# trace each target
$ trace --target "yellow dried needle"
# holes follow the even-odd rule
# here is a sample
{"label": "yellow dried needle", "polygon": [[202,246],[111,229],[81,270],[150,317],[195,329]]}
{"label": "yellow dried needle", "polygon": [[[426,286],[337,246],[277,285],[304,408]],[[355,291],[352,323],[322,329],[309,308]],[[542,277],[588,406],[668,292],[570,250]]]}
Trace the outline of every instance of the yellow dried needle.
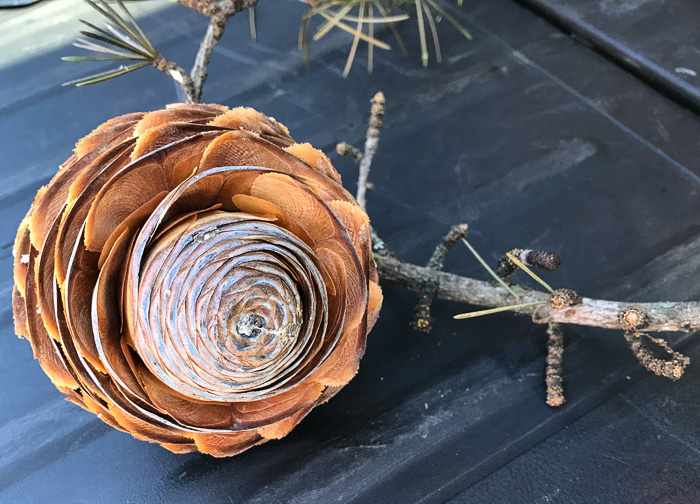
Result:
{"label": "yellow dried needle", "polygon": [[464,237],[462,240],[467,247],[474,256],[480,263],[499,284],[503,287],[512,295],[516,298],[519,298],[519,295],[512,290],[493,270],[485,261],[475,249],[471,245]]}
{"label": "yellow dried needle", "polygon": [[[318,41],[330,31],[345,15],[349,13],[352,8],[352,5],[341,8],[331,16],[325,16],[327,21],[320,26],[313,38],[314,41]],[[325,14],[325,12],[319,12],[319,14]]]}
{"label": "yellow dried needle", "polygon": [[520,268],[523,270],[535,280],[548,290],[551,294],[555,295],[555,291],[543,280],[537,275],[528,267],[517,258],[509,252],[505,253],[509,259]]}
{"label": "yellow dried needle", "polygon": [[[343,74],[344,78],[348,75],[355,57],[360,38],[360,33],[362,33],[364,20],[364,16],[366,4],[362,3],[359,8],[359,15],[357,23],[357,33],[354,38],[346,63]],[[370,29],[370,36],[372,36],[372,32]],[[369,45],[371,48],[372,46],[370,43]]]}
{"label": "yellow dried needle", "polygon": [[472,312],[464,313],[456,315],[452,318],[457,319],[466,319],[507,311],[530,306],[547,304],[547,302],[535,302],[533,303],[528,303],[511,305]]}

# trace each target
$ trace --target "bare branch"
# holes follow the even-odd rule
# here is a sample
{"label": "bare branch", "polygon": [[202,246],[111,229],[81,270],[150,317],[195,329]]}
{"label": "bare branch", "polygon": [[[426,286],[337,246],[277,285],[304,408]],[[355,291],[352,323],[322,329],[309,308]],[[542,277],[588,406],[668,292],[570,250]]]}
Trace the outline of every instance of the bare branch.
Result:
{"label": "bare branch", "polygon": [[[384,281],[402,286],[418,293],[426,283],[432,281],[438,283],[436,298],[487,307],[499,307],[511,305],[513,300],[511,295],[504,289],[489,282],[433,270],[429,268],[405,262],[393,257],[381,257],[376,260],[380,276]],[[563,309],[555,309],[550,306],[551,294],[514,285],[513,290],[519,294],[521,303],[545,302],[545,305],[518,309],[516,312],[533,316],[533,320],[538,323],[547,323],[554,322],[617,329],[622,327],[619,318],[619,313],[631,304],[627,302],[582,298],[580,303]],[[687,332],[700,330],[700,302],[660,302],[658,303],[639,303],[634,306],[645,313],[648,320],[645,331],[682,331]]]}

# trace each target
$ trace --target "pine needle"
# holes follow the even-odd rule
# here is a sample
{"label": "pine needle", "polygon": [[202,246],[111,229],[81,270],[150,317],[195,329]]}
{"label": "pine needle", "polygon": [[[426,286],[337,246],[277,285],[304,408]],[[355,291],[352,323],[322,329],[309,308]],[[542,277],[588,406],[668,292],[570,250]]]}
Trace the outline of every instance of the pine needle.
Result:
{"label": "pine needle", "polygon": [[253,41],[257,41],[257,34],[256,11],[256,7],[254,6],[248,9],[249,17],[249,23],[251,38]]}
{"label": "pine needle", "polygon": [[[346,63],[343,74],[345,76],[347,76],[350,70],[355,57],[360,38],[360,34],[362,34],[363,24],[364,20],[365,4],[362,4],[359,9],[359,16],[356,29],[357,33],[354,38]],[[371,43],[369,47],[372,47]]]}
{"label": "pine needle", "polygon": [[509,311],[525,307],[548,304],[545,302],[535,302],[533,303],[528,303],[512,305],[471,312],[464,313],[453,316],[454,319],[466,319],[507,311]]}
{"label": "pine needle", "polygon": [[[382,49],[389,50],[392,48],[389,45],[374,38],[370,38],[370,37],[363,33],[359,32],[346,24],[342,22],[338,21],[336,24],[337,27],[353,35],[357,35],[361,39]],[[324,12],[319,13],[328,20],[332,17]]]}
{"label": "pine needle", "polygon": [[333,16],[329,18],[325,16],[323,12],[318,12],[326,17],[327,21],[320,26],[317,31],[313,37],[313,41],[318,41],[330,31],[334,26],[338,26],[338,24],[352,8],[352,6],[346,6],[336,12],[335,12]]}
{"label": "pine needle", "polygon": [[440,46],[439,39],[434,19],[429,7],[425,4],[423,4],[424,9],[427,20],[432,34],[433,40],[436,56],[436,60],[438,63],[442,63],[441,51]]}
{"label": "pine needle", "polygon": [[97,62],[112,61],[121,63],[125,61],[132,61],[137,62],[130,65],[120,64],[118,67],[65,83],[64,86],[76,86],[80,87],[98,83],[129,73],[149,65],[158,57],[158,53],[135,19],[120,0],[115,1],[123,13],[120,13],[104,0],[85,0],[88,4],[98,12],[106,21],[103,28],[84,20],[79,21],[91,30],[83,30],[79,32],[87,39],[78,39],[73,46],[98,54],[79,56],[68,56],[61,59],[65,61],[80,62]]}
{"label": "pine needle", "polygon": [[464,238],[461,239],[467,247],[474,256],[493,278],[512,295],[516,298],[519,298],[519,295],[513,291],[511,287],[500,278],[468,241]]}
{"label": "pine needle", "polygon": [[[368,35],[374,39],[374,6],[371,4],[368,5],[369,10],[368,29]],[[370,44],[368,47],[368,73],[372,74],[374,62],[374,46]]]}
{"label": "pine needle", "polygon": [[429,59],[429,53],[428,55],[426,36],[423,15],[423,7],[422,0],[415,0],[416,9],[417,13],[417,20],[420,42],[422,63],[423,67],[427,67]]}
{"label": "pine needle", "polygon": [[[401,37],[393,21],[387,21],[388,26],[392,32],[401,51],[404,56],[408,56],[408,51],[405,46]],[[374,0],[374,4],[377,8],[383,18],[385,19],[389,18],[387,11],[381,3],[381,0]]]}
{"label": "pine needle", "polygon": [[103,82],[136,70],[145,66],[150,65],[150,62],[143,62],[128,66],[124,66],[89,76],[64,83],[62,86],[67,87],[73,86],[78,87],[82,87]]}
{"label": "pine needle", "polygon": [[434,0],[424,0],[432,7],[443,17],[459,31],[463,36],[469,40],[473,40],[471,34],[452,16],[444,9]]}

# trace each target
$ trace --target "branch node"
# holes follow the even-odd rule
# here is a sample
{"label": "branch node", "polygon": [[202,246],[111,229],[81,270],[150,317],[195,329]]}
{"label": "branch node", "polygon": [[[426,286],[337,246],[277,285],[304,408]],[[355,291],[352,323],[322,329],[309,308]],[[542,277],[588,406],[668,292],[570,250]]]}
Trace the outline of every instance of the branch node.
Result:
{"label": "branch node", "polygon": [[634,307],[628,307],[618,313],[618,318],[624,330],[635,332],[645,328],[649,322],[648,316],[640,310]]}
{"label": "branch node", "polygon": [[563,289],[557,289],[553,292],[555,292],[550,301],[550,305],[552,309],[563,309],[583,303],[582,302],[582,298],[574,291],[570,289],[561,288]]}
{"label": "branch node", "polygon": [[189,103],[197,102],[198,100],[196,96],[195,84],[193,80],[186,70],[177,64],[158,54],[152,63],[156,69],[169,75],[174,81],[178,83],[185,93]]}
{"label": "branch node", "polygon": [[174,64],[161,55],[159,53],[156,58],[152,61],[153,66],[158,70],[162,72],[167,73],[170,67],[174,66]]}

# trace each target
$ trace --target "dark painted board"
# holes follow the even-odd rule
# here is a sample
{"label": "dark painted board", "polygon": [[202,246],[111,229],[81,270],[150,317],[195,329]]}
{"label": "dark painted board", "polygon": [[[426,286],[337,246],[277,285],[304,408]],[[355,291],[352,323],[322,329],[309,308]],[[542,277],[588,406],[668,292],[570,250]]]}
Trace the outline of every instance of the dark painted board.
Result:
{"label": "dark painted board", "polygon": [[463,12],[465,18],[489,29],[482,36],[493,36],[497,41],[524,58],[524,63],[533,65],[536,70],[557,81],[574,96],[622,128],[628,128],[631,135],[637,135],[659,151],[695,173],[700,175],[700,159],[697,154],[700,135],[700,122],[695,114],[689,114],[674,101],[648,85],[640,85],[640,79],[629,73],[613,68],[608,60],[591,51],[575,38],[551,29],[550,23],[545,18],[527,23],[521,22],[526,11],[514,9],[498,10],[492,8],[484,1]]}
{"label": "dark painted board", "polygon": [[[697,424],[691,421],[697,414],[697,382],[700,378],[698,368],[694,366],[682,382],[670,384],[661,380],[645,379],[619,394],[584,417],[475,484],[449,502],[453,504],[479,504],[487,502],[541,502],[575,504],[611,503],[669,504],[680,502],[700,502],[700,480],[696,469],[700,460],[700,446]],[[697,347],[692,357],[699,358]]]}
{"label": "dark painted board", "polygon": [[605,55],[651,85],[657,87],[674,96],[696,112],[700,112],[700,96],[698,58],[700,43],[695,25],[700,14],[700,5],[692,0],[682,0],[668,3],[663,0],[603,0],[596,2],[578,2],[574,0],[518,0]]}
{"label": "dark painted board", "polygon": [[[480,1],[459,14],[476,38],[468,43],[446,25],[442,31],[444,65],[421,69],[418,59],[377,51],[374,74],[365,75],[362,51],[349,78],[340,77],[350,40],[337,33],[328,45],[314,46],[309,71],[294,48],[298,3],[260,4],[259,43],[248,41],[245,18],[237,19],[214,56],[205,100],[255,106],[289,126],[293,135],[330,153],[339,139],[362,144],[369,97],[379,88],[388,96],[388,111],[372,178],[377,188],[368,197],[374,225],[402,257],[423,262],[440,236],[453,223],[466,220],[473,230],[471,241],[492,262],[514,246],[539,247],[560,251],[565,266],[546,277],[553,285],[571,287],[586,295],[631,299],[697,299],[700,198],[698,171],[691,152],[697,138],[698,118],[596,53],[566,37],[536,15],[507,0]],[[594,484],[601,468],[593,453],[605,441],[607,453],[631,460],[629,444],[644,438],[624,437],[628,427],[643,422],[630,402],[644,409],[643,396],[680,405],[667,417],[671,436],[692,437],[700,411],[691,396],[699,377],[696,370],[679,386],[648,375],[636,364],[619,333],[574,327],[568,331],[565,370],[569,405],[555,412],[544,405],[544,331],[510,314],[464,322],[450,320],[463,306],[438,302],[435,327],[429,337],[409,330],[414,295],[387,286],[385,306],[356,379],[329,404],[317,409],[286,439],[261,446],[232,459],[220,460],[197,454],[178,456],[113,430],[60,398],[31,357],[29,346],[13,337],[8,310],[3,311],[0,345],[0,502],[439,502],[451,498],[514,503],[545,495],[550,476],[517,464],[531,455],[534,461],[582,439],[582,457],[558,457],[551,473],[575,471],[579,481],[557,480],[569,496],[585,491],[593,501],[610,502],[611,487]],[[24,85],[21,101],[8,92],[0,92],[0,148],[6,160],[0,169],[12,184],[0,186],[0,243],[0,291],[9,293],[12,232],[35,193],[77,139],[106,118],[129,111],[158,108],[176,98],[173,85],[150,68],[97,87],[76,90],[51,87],[51,73],[70,79],[77,70],[56,60],[67,50],[60,49],[1,71]],[[144,23],[163,34],[162,51],[175,60],[190,61],[202,19],[174,6]],[[686,448],[656,452],[661,440],[649,438],[649,467],[683,467],[675,481],[679,504],[694,503],[690,475],[700,472],[699,458]],[[448,259],[449,270],[484,277],[484,271],[459,247]],[[350,188],[357,170],[348,160],[333,158]],[[700,357],[698,338],[673,338],[691,357]],[[626,471],[614,483],[630,490],[645,472]],[[493,493],[500,483],[532,489],[533,494]],[[648,110],[673,133],[666,139],[653,127]],[[604,440],[591,434],[609,417],[611,421]],[[404,38],[414,41],[415,24],[401,27]]]}
{"label": "dark painted board", "polygon": [[694,27],[700,16],[700,4],[692,0],[681,0],[673,2],[662,0],[603,0],[592,2],[582,2],[574,0],[542,0],[542,4],[547,4],[560,8],[562,12],[575,16],[617,39],[625,45],[637,51],[669,71],[675,73],[697,87],[700,82],[700,68],[698,61],[700,46],[700,35]]}

